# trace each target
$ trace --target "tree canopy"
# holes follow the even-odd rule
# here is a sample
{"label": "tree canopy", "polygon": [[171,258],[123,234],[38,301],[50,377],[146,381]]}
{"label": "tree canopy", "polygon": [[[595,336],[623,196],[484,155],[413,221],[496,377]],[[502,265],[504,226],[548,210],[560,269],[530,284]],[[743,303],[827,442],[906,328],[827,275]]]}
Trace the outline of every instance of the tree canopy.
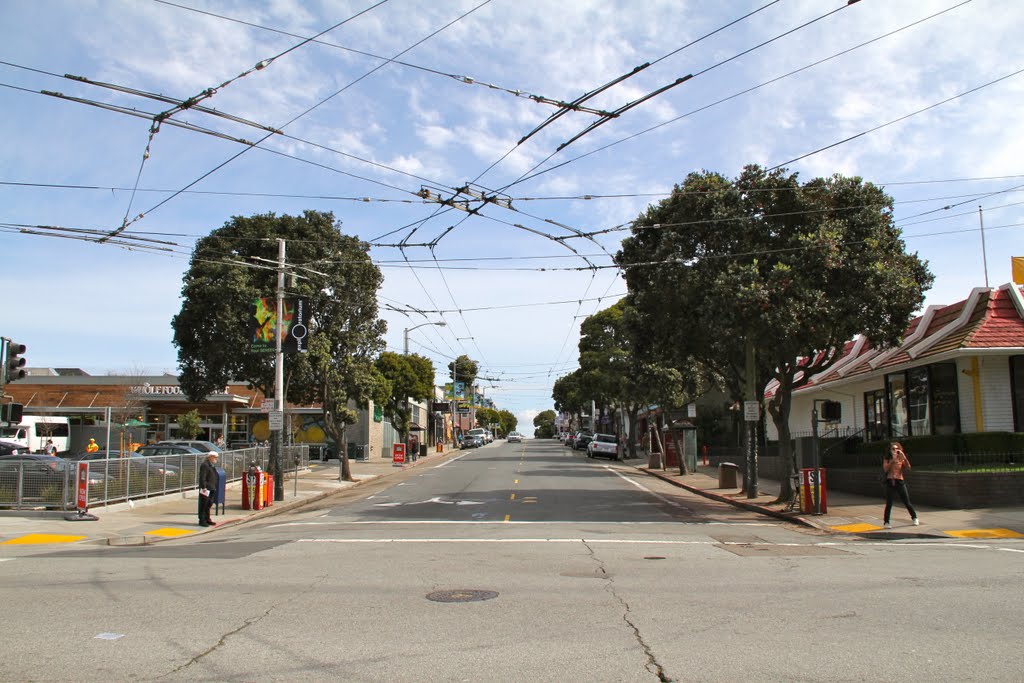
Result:
{"label": "tree canopy", "polygon": [[286,295],[305,298],[307,308],[308,354],[285,354],[286,395],[291,402],[322,403],[327,431],[336,442],[343,461],[343,477],[349,477],[343,436],[345,425],[353,422],[349,401],[360,407],[387,388],[373,369],[372,361],[384,346],[385,323],[378,318],[376,294],[383,277],[368,255],[369,245],[343,233],[331,213],[307,211],[300,216],[261,214],[248,217],[235,217],[197,242],[183,283],[181,312],[171,321],[180,365],[179,383],[191,400],[197,401],[234,380],[246,381],[270,397],[274,379],[274,354],[252,351],[255,299],[275,296],[276,272],[265,264],[278,261],[278,239],[286,240],[287,262],[298,267]]}
{"label": "tree canopy", "polygon": [[744,349],[749,342],[756,350],[755,390],[760,397],[770,377],[780,383],[769,407],[780,433],[780,447],[788,450],[788,414],[792,391],[835,362],[845,341],[863,332],[878,346],[897,343],[933,278],[925,263],[907,251],[892,217],[892,199],[883,190],[857,177],[830,176],[801,184],[795,173],[749,166],[734,181],[712,172],[693,172],[669,196],[640,214],[616,259],[624,269],[632,306],[639,312],[644,350],[672,365],[672,358],[694,357],[709,365],[735,387],[743,378]]}
{"label": "tree canopy", "polygon": [[464,382],[467,388],[473,386],[479,373],[479,366],[477,362],[472,360],[466,355],[460,355],[456,360],[448,364],[448,372],[453,381]]}
{"label": "tree canopy", "polygon": [[534,417],[533,422],[535,429],[534,436],[537,438],[550,438],[554,436],[555,432],[555,424],[556,414],[554,410],[544,410]]}
{"label": "tree canopy", "polygon": [[410,409],[408,398],[418,401],[431,398],[433,394],[435,370],[431,359],[415,354],[404,355],[391,352],[382,352],[375,363],[376,369],[387,382],[390,388],[389,397],[383,405],[383,411],[401,435],[404,441],[408,436],[410,424]]}

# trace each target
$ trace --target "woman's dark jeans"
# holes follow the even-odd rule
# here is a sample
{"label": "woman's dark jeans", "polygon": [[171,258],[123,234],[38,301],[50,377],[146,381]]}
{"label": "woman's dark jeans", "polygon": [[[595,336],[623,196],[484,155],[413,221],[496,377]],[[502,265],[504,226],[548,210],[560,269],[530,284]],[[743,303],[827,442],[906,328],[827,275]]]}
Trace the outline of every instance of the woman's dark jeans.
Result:
{"label": "woman's dark jeans", "polygon": [[908,492],[904,480],[888,479],[886,483],[886,504],[884,512],[884,522],[889,524],[894,497],[897,493],[908,511],[912,519],[916,519],[917,515],[915,510],[910,501]]}

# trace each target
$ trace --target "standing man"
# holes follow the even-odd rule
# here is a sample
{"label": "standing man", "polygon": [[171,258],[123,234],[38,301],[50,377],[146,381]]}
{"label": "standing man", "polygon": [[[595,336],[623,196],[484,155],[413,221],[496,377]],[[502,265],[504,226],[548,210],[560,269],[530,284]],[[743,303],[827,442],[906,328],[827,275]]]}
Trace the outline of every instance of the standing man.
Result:
{"label": "standing man", "polygon": [[97,453],[100,449],[99,445],[96,443],[94,438],[90,438],[86,450],[89,453]]}
{"label": "standing man", "polygon": [[200,466],[198,474],[199,497],[198,506],[199,525],[205,527],[216,525],[211,519],[210,513],[217,490],[218,478],[216,468],[217,454],[211,451]]}

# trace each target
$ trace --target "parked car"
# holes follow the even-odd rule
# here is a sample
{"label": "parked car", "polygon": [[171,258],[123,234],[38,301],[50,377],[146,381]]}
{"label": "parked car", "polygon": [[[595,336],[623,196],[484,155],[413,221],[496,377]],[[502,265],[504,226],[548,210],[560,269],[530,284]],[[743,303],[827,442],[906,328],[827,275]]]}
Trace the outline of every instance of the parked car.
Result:
{"label": "parked car", "polygon": [[12,442],[0,441],[0,456],[15,455],[27,452],[27,447],[21,444]]}
{"label": "parked car", "polygon": [[577,433],[573,440],[572,449],[577,450],[586,449],[587,446],[593,438],[593,432],[583,430]]}
{"label": "parked car", "polygon": [[507,443],[519,443],[523,441],[523,437],[520,433],[516,432],[511,432],[507,438]]}
{"label": "parked car", "polygon": [[461,448],[464,449],[478,448],[484,445],[484,437],[470,433],[465,435],[463,438]]}
{"label": "parked car", "polygon": [[201,450],[184,444],[168,443],[160,443],[143,446],[136,451],[140,456],[169,456],[192,455],[205,455],[209,453],[209,450]]}
{"label": "parked car", "polygon": [[564,437],[563,444],[568,447],[573,448],[573,444],[576,437],[576,433],[571,432],[567,432]]}
{"label": "parked car", "polygon": [[204,452],[208,452],[212,451],[220,454],[224,450],[212,442],[201,440],[162,440],[155,445],[182,445],[191,447]]}
{"label": "parked car", "polygon": [[587,457],[593,458],[598,456],[602,457],[606,457],[612,460],[618,460],[618,449],[617,436],[610,434],[595,434],[587,446]]}
{"label": "parked car", "polygon": [[[57,456],[24,453],[22,454],[0,456],[0,487],[17,489],[19,469],[22,474],[21,490],[24,497],[35,498],[46,496],[47,488],[63,493],[66,479],[69,487],[75,484],[73,471],[74,463]],[[89,484],[94,486],[103,485],[106,479],[104,473],[89,471]]]}
{"label": "parked car", "polygon": [[[131,469],[131,476],[148,476],[152,475],[171,478],[179,476],[180,467],[174,464],[164,463],[157,459],[152,459],[136,452],[120,451],[112,451],[108,453],[102,450],[94,453],[83,452],[66,455],[67,460],[75,461],[97,461],[102,464],[96,467],[97,472],[105,472],[116,479],[120,473],[120,465],[124,464]],[[106,460],[111,460],[110,466],[102,463]]]}

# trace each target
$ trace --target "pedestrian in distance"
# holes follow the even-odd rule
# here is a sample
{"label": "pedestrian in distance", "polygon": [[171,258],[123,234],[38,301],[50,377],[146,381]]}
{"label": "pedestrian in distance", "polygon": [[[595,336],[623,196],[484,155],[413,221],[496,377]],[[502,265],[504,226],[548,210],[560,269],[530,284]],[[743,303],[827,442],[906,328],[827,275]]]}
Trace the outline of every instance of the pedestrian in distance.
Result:
{"label": "pedestrian in distance", "polygon": [[86,450],[87,453],[97,453],[100,449],[99,445],[97,445],[94,438],[90,438]]}
{"label": "pedestrian in distance", "polygon": [[56,456],[57,452],[56,447],[51,439],[47,439],[46,443],[44,447],[44,454],[52,456]]}
{"label": "pedestrian in distance", "polygon": [[198,500],[198,509],[199,525],[204,527],[215,526],[210,516],[210,512],[213,505],[217,490],[218,476],[216,469],[217,456],[216,452],[210,452],[200,466],[198,476],[199,495]]}
{"label": "pedestrian in distance", "polygon": [[916,512],[910,501],[905,480],[905,473],[910,471],[911,465],[900,442],[892,442],[883,460],[883,467],[885,478],[886,504],[884,511],[884,527],[887,529],[891,528],[891,511],[895,494],[899,496],[911,517],[913,525],[919,525],[919,520]]}

